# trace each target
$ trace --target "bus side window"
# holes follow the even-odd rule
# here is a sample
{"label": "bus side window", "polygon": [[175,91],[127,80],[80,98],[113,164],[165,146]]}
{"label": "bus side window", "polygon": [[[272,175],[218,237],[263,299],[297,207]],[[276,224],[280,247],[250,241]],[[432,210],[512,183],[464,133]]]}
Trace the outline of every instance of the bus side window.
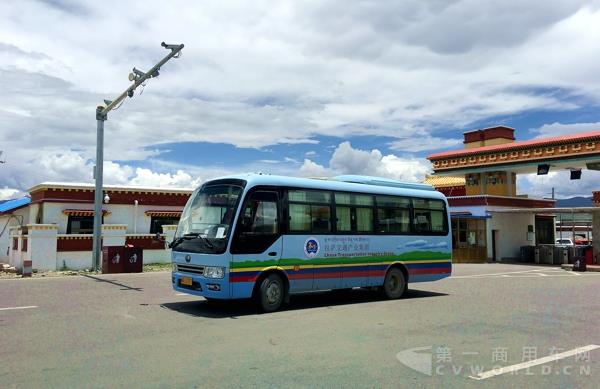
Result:
{"label": "bus side window", "polygon": [[414,218],[414,225],[417,233],[432,234],[443,234],[447,233],[447,223],[444,202],[440,200],[420,199],[413,198]]}
{"label": "bus side window", "polygon": [[278,208],[278,196],[276,192],[258,191],[251,194],[244,205],[232,244],[232,253],[262,253],[279,237]]}

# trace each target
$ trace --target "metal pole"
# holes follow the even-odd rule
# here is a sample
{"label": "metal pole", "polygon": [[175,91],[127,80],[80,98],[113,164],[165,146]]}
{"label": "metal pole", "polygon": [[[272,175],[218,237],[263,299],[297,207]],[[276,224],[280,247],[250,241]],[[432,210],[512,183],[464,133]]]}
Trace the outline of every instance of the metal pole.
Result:
{"label": "metal pole", "polygon": [[97,136],[96,159],[94,174],[95,182],[94,211],[93,249],[93,270],[96,271],[100,270],[100,262],[102,247],[102,239],[101,234],[102,218],[103,214],[102,210],[103,192],[103,160],[104,138],[104,122],[106,119],[106,114],[101,113],[104,107],[100,106],[96,108],[97,130]]}
{"label": "metal pole", "polygon": [[113,101],[109,101],[105,100],[106,106],[99,106],[96,108],[97,130],[96,164],[94,172],[95,183],[94,212],[93,249],[92,255],[93,259],[93,270],[100,271],[100,262],[102,247],[101,233],[102,219],[103,183],[103,157],[104,123],[107,119],[108,113],[116,107],[127,97],[133,97],[135,89],[147,80],[158,76],[161,67],[172,58],[178,58],[181,51],[184,47],[184,44],[175,45],[162,42],[160,45],[171,52],[165,56],[147,72],[142,72],[134,68],[128,79],[134,82]]}
{"label": "metal pole", "polygon": [[575,242],[575,220],[574,211],[572,210],[572,242]]}

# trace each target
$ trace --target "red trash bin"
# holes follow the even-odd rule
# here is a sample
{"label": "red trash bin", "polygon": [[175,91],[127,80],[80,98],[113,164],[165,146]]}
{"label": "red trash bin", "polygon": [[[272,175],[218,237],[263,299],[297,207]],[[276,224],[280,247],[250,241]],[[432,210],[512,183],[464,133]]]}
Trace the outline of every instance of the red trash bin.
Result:
{"label": "red trash bin", "polygon": [[139,273],[143,271],[143,249],[140,247],[124,247],[125,265],[125,272],[130,273]]}
{"label": "red trash bin", "polygon": [[102,273],[104,274],[121,273],[125,272],[124,253],[124,247],[120,246],[105,246],[102,250]]}
{"label": "red trash bin", "polygon": [[592,246],[588,246],[585,251],[585,259],[586,265],[592,265],[593,263],[593,250]]}

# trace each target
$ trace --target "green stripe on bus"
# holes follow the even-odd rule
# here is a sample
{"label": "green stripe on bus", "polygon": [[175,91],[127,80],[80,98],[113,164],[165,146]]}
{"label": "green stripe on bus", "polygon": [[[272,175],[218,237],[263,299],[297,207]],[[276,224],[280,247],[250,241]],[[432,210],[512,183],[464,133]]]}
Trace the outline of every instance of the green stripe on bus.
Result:
{"label": "green stripe on bus", "polygon": [[404,261],[408,262],[412,261],[435,260],[451,260],[450,253],[437,252],[431,251],[415,251],[392,256],[373,256],[351,257],[337,257],[315,258],[309,259],[289,258],[262,260],[255,260],[240,262],[231,262],[231,268],[235,269],[242,268],[265,267],[274,266],[315,265],[338,265],[364,263],[391,262],[398,261]]}

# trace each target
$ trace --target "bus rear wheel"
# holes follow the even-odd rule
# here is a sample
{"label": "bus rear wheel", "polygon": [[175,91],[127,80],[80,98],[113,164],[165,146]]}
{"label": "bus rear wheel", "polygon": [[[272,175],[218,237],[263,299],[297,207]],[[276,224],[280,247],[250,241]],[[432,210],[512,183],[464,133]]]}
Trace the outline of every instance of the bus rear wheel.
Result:
{"label": "bus rear wheel", "polygon": [[285,293],[284,283],[281,277],[276,274],[270,274],[262,280],[255,296],[258,307],[264,312],[273,312],[279,309],[284,301]]}
{"label": "bus rear wheel", "polygon": [[407,287],[406,279],[403,272],[397,268],[391,268],[386,274],[382,290],[386,298],[391,299],[397,299],[401,297],[404,293]]}

